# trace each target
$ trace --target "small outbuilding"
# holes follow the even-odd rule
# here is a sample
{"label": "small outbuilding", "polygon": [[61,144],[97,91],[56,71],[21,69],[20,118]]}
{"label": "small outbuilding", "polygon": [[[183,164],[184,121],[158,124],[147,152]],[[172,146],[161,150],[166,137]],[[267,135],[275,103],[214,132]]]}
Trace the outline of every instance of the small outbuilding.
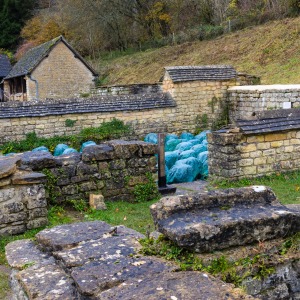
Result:
{"label": "small outbuilding", "polygon": [[36,47],[28,51],[13,67],[9,73],[4,79],[4,89],[7,100],[14,100],[27,101],[53,99],[62,99],[78,97],[84,93],[89,93],[91,88],[95,85],[95,80],[97,76],[96,72],[82,57],[65,39],[61,36]]}
{"label": "small outbuilding", "polygon": [[3,88],[3,82],[2,84],[3,79],[7,76],[11,69],[11,64],[7,56],[3,54],[0,54],[0,101],[3,101],[4,97]]}

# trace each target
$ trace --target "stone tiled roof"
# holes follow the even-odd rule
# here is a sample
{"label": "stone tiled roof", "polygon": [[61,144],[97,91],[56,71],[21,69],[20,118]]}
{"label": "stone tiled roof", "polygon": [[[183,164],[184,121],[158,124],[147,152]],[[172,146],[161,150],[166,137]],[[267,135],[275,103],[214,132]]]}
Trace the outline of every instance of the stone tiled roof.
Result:
{"label": "stone tiled roof", "polygon": [[55,115],[101,112],[132,111],[150,109],[156,109],[176,106],[176,104],[169,94],[158,93],[154,94],[147,94],[128,95],[116,96],[102,96],[86,99],[61,100],[56,100],[41,102],[12,102],[0,103],[0,119],[8,118],[27,117],[37,117]]}
{"label": "stone tiled roof", "polygon": [[241,132],[247,135],[250,134],[269,133],[289,130],[300,129],[300,109],[290,109],[286,110],[279,110],[269,111],[263,112],[257,115],[257,118],[250,120],[236,120],[236,126],[240,128]]}
{"label": "stone tiled roof", "polygon": [[7,56],[2,54],[0,54],[0,77],[6,77],[8,73],[9,73],[11,69],[11,65],[9,60]]}
{"label": "stone tiled roof", "polygon": [[233,79],[237,77],[237,73],[235,69],[231,66],[221,65],[207,65],[205,66],[184,66],[166,67],[165,69],[170,76],[173,82],[199,81],[211,81],[228,80]]}
{"label": "stone tiled roof", "polygon": [[55,45],[61,41],[72,51],[77,58],[81,60],[84,65],[96,76],[97,74],[85,61],[73,48],[61,35],[59,37],[33,48],[26,53],[13,67],[5,79],[8,79],[16,77],[23,76],[30,74],[49,53]]}

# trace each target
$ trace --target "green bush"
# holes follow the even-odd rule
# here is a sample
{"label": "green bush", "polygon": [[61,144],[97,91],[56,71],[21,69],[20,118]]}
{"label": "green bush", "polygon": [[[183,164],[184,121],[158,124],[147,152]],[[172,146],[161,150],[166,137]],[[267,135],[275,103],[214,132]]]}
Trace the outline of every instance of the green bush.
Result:
{"label": "green bush", "polygon": [[115,118],[111,121],[102,123],[99,127],[90,127],[82,129],[79,135],[82,142],[83,141],[92,140],[96,142],[100,142],[100,141],[118,138],[130,134],[130,127],[129,125],[125,125],[123,121],[122,121]]}
{"label": "green bush", "polygon": [[[125,125],[123,121],[114,118],[111,122],[104,122],[98,127],[92,127],[86,128],[81,131],[79,135],[61,136],[56,136],[49,138],[37,137],[36,133],[32,132],[27,134],[25,139],[17,142],[9,142],[4,144],[0,147],[0,151],[4,154],[15,152],[21,152],[30,151],[37,147],[44,146],[48,148],[52,153],[56,146],[61,143],[64,143],[75,149],[79,150],[82,143],[86,141],[91,140],[98,142],[105,140],[113,139],[122,137],[127,135],[131,133],[130,127],[129,125]],[[76,121],[67,119],[66,122],[66,126],[70,127],[75,124]]]}

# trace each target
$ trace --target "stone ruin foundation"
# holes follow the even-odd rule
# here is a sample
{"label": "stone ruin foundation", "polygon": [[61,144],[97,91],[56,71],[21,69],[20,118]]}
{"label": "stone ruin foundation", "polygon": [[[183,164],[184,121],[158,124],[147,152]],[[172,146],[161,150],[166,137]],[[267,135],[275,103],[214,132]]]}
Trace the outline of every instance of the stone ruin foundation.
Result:
{"label": "stone ruin foundation", "polygon": [[46,178],[44,174],[39,173],[28,170],[23,170],[19,168],[21,162],[20,158],[4,158],[0,160],[0,236],[5,235],[9,235],[22,233],[27,230],[41,227],[47,225],[48,221],[47,214],[47,203],[45,193],[44,185]]}
{"label": "stone ruin foundation", "polygon": [[[36,235],[36,242],[21,240],[6,245],[6,256],[9,264],[13,269],[11,279],[15,299],[126,299],[144,299],[148,300],[161,299],[183,300],[206,299],[300,299],[300,254],[277,259],[275,272],[264,278],[246,278],[242,284],[249,295],[205,273],[193,271],[178,272],[178,266],[157,257],[146,257],[138,253],[141,246],[139,240],[144,235],[123,226],[113,227],[103,222],[97,221],[60,226],[42,231]],[[258,241],[263,242],[294,234],[300,231],[300,213],[280,204],[271,190],[264,187],[247,188],[199,193],[188,196],[165,197],[151,207],[151,212],[158,230],[180,246],[202,252],[212,252],[213,256],[233,248],[237,253],[244,253],[245,245]]]}

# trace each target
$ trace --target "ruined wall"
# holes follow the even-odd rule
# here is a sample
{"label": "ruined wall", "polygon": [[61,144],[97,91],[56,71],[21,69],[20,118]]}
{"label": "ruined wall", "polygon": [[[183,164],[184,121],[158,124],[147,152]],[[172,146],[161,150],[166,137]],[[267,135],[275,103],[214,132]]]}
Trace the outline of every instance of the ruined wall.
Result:
{"label": "ruined wall", "polygon": [[[36,69],[31,73],[32,77],[38,81],[39,99],[71,97],[78,96],[82,93],[88,93],[93,85],[94,87],[94,77],[92,73],[79,59],[75,57],[73,52],[62,42],[61,42],[56,45],[45,59],[43,59]],[[27,78],[26,82],[27,86],[27,100],[36,100],[36,86],[35,82]]]}
{"label": "ruined wall", "polygon": [[210,175],[219,179],[233,179],[248,178],[280,172],[295,170],[300,169],[300,129],[296,130],[291,130],[283,132],[279,132],[259,134],[244,135],[240,133],[225,133],[215,132],[208,134],[209,166]]}
{"label": "ruined wall", "polygon": [[0,161],[0,236],[23,233],[27,230],[41,227],[48,223],[47,214],[47,204],[44,187],[42,183],[45,182],[45,177],[43,174],[32,172],[21,171],[17,169],[17,165],[21,160],[17,158],[2,158]]}
{"label": "ruined wall", "polygon": [[228,89],[228,97],[231,109],[230,110],[230,114],[231,120],[238,119],[244,119],[252,116],[261,111],[278,109],[287,108],[293,108],[300,107],[300,85],[263,85],[259,86],[238,86],[232,87]]}
{"label": "ruined wall", "polygon": [[117,140],[98,145],[86,147],[82,154],[76,153],[54,157],[50,153],[36,152],[30,152],[23,154],[22,163],[36,172],[45,172],[48,178],[47,195],[48,200],[57,203],[61,203],[69,200],[84,199],[88,200],[91,193],[102,194],[105,200],[115,201],[113,200],[133,201],[135,196],[133,192],[136,185],[150,182],[147,173],[156,177],[156,159],[154,155],[157,151],[157,145],[136,141],[124,141]]}

